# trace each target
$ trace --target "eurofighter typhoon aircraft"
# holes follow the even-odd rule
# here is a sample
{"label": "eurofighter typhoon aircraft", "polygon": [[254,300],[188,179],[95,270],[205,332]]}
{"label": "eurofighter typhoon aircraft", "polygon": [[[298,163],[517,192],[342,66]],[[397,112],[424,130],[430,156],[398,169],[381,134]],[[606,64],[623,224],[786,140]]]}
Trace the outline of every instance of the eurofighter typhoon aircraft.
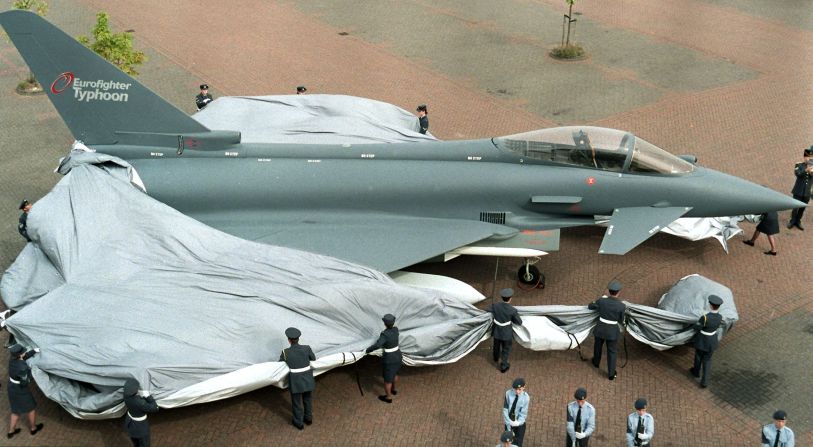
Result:
{"label": "eurofighter typhoon aircraft", "polygon": [[546,129],[491,139],[377,144],[277,144],[243,143],[237,131],[209,130],[36,14],[17,10],[0,13],[0,22],[76,139],[99,152],[123,158],[134,166],[151,196],[213,227],[247,239],[329,255],[389,272],[429,259],[464,253],[524,256],[557,247],[560,228],[595,224],[595,216],[611,216],[599,253],[622,255],[680,217],[733,216],[802,207],[799,201],[739,178],[695,165],[691,157],[679,158],[625,131],[579,126]]}

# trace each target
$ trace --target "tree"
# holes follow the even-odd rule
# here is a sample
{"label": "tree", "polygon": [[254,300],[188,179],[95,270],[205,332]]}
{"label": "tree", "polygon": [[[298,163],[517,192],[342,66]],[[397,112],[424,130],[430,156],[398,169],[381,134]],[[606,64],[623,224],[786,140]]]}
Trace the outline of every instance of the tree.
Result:
{"label": "tree", "polygon": [[[44,0],[15,0],[12,5],[13,9],[18,9],[32,11],[36,12],[38,15],[43,16],[47,15],[49,4]],[[41,93],[43,90],[35,78],[33,72],[29,71],[28,77],[19,83],[17,87],[17,92],[30,94]]]}
{"label": "tree", "polygon": [[77,39],[83,44],[94,51],[126,73],[133,76],[139,74],[134,68],[148,59],[143,52],[138,51],[133,48],[133,38],[130,32],[113,33],[110,28],[108,14],[100,11],[97,15],[97,22],[92,31],[94,41],[92,44],[87,36],[81,36]]}
{"label": "tree", "polygon": [[550,54],[554,57],[560,59],[581,59],[585,54],[584,49],[579,45],[570,41],[571,33],[571,24],[577,20],[573,18],[573,14],[572,10],[576,0],[564,0],[568,5],[568,13],[564,15],[563,20],[562,40],[561,45],[553,49]]}
{"label": "tree", "polygon": [[[562,46],[566,46],[570,44],[571,23],[577,20],[572,18],[572,10],[575,0],[564,0],[569,6],[568,14],[565,15],[563,21],[563,37]],[[567,30],[566,37],[565,41],[565,26],[566,25]]]}

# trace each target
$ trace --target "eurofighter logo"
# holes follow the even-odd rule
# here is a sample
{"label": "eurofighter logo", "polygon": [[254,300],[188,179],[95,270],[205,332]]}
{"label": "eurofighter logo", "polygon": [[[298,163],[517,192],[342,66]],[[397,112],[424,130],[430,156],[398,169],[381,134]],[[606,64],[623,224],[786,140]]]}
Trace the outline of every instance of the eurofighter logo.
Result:
{"label": "eurofighter logo", "polygon": [[51,92],[54,94],[60,94],[69,87],[72,87],[74,92],[74,98],[81,102],[101,101],[124,102],[128,101],[130,95],[126,92],[131,87],[132,83],[127,83],[104,80],[87,81],[77,77],[71,72],[65,72],[55,79],[51,85]]}

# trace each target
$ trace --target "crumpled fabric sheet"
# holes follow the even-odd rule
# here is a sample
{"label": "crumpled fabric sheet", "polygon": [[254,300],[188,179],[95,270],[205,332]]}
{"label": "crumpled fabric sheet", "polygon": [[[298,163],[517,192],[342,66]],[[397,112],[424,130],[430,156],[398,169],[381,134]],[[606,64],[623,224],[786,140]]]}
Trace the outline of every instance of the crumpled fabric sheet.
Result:
{"label": "crumpled fabric sheet", "polygon": [[[133,186],[128,162],[105,155],[79,150],[62,162],[66,176],[29,211],[28,232],[32,239],[0,280],[0,292],[6,305],[18,312],[4,322],[20,343],[43,351],[29,361],[36,381],[42,392],[76,417],[90,419],[119,417],[124,413],[121,385],[132,376],[164,409],[232,397],[268,385],[285,387],[288,368],[276,359],[287,344],[283,329],[294,325],[303,332],[302,343],[311,345],[316,355],[315,374],[359,360],[384,327],[380,317],[388,312],[397,316],[405,365],[416,366],[456,362],[490,336],[491,315],[440,291],[398,285],[385,274],[335,258],[243,240],[212,229],[155,200]],[[530,349],[573,349],[583,342],[597,321],[597,314],[583,306],[518,306],[525,324],[513,327],[518,343]],[[662,344],[681,343],[687,330],[679,317],[660,318],[657,311],[631,311],[631,330],[646,333],[643,339]]]}

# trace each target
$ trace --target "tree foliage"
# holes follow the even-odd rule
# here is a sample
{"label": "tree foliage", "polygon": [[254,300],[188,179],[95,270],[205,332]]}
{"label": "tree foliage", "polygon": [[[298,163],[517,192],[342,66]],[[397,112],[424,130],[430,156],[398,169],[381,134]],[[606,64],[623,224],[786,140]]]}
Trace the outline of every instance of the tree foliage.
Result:
{"label": "tree foliage", "polygon": [[39,16],[44,16],[47,14],[49,6],[45,0],[14,0],[12,7],[15,9],[19,9],[32,11],[36,12]]}
{"label": "tree foliage", "polygon": [[143,52],[138,51],[133,48],[133,39],[132,34],[128,32],[114,33],[110,28],[108,14],[100,11],[97,15],[97,22],[92,31],[93,40],[92,44],[87,36],[80,36],[77,40],[116,66],[127,74],[134,76],[138,74],[134,67],[141,65],[147,58]]}

